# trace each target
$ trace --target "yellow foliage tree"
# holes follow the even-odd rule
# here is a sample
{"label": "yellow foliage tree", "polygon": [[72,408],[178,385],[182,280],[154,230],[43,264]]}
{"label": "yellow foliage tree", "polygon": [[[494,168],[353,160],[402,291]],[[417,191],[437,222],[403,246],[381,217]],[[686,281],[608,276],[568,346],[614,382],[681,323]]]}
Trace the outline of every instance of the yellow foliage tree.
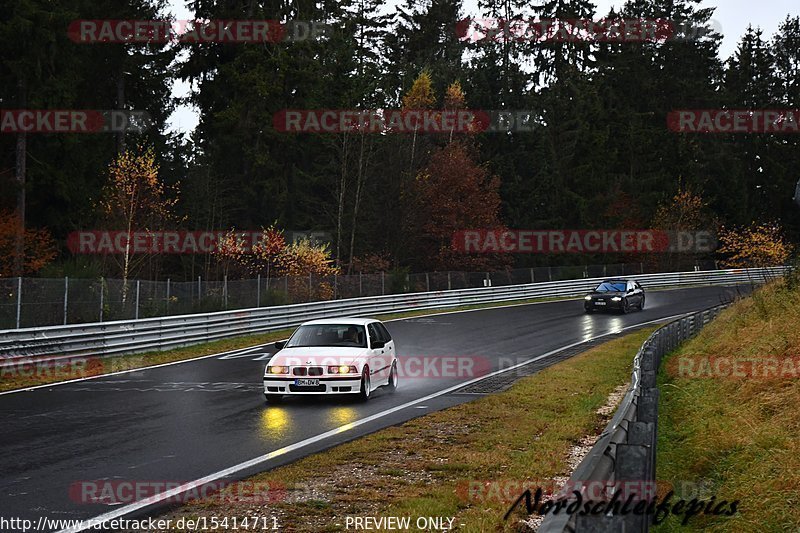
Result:
{"label": "yellow foliage tree", "polygon": [[793,246],[786,239],[779,223],[754,223],[744,228],[721,228],[719,239],[722,245],[717,252],[723,257],[721,263],[725,266],[736,268],[751,267],[766,267],[782,265],[786,264],[793,250]]}
{"label": "yellow foliage tree", "polygon": [[435,102],[435,97],[432,85],[432,81],[429,71],[423,70],[415,80],[407,94],[402,97],[403,109],[414,110],[431,109]]}
{"label": "yellow foliage tree", "polygon": [[[110,164],[108,181],[103,188],[99,205],[105,223],[109,229],[124,230],[129,234],[134,231],[148,231],[163,230],[168,222],[174,220],[173,209],[177,203],[177,184],[169,195],[168,188],[159,178],[159,168],[152,148],[140,148],[134,151],[128,150],[121,154]],[[121,264],[123,281],[127,281],[132,269],[133,259],[129,238]],[[127,282],[123,289],[123,301],[127,292]]]}
{"label": "yellow foliage tree", "polygon": [[[285,247],[277,258],[276,263],[276,270],[290,279],[287,284],[293,301],[304,300],[308,301],[317,300],[327,300],[334,296],[333,286],[328,280],[318,279],[340,274],[340,269],[334,264],[327,244],[317,245],[306,239],[302,239]],[[314,277],[318,278],[315,283]]]}

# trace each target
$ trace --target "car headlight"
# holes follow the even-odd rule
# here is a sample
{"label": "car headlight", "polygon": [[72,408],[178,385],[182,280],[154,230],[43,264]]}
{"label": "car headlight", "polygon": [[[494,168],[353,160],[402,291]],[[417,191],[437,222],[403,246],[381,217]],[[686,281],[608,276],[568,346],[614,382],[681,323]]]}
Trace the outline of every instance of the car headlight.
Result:
{"label": "car headlight", "polygon": [[267,373],[270,374],[288,374],[289,372],[289,367],[287,366],[268,366],[267,369]]}
{"label": "car headlight", "polygon": [[613,296],[612,301],[618,302],[622,300],[622,298],[620,297],[614,297]]}
{"label": "car headlight", "polygon": [[328,366],[328,374],[338,374],[357,373],[357,368],[353,365],[341,365],[337,366]]}
{"label": "car headlight", "polygon": [[588,301],[591,301],[592,299],[593,298],[589,295],[586,295],[584,299]]}

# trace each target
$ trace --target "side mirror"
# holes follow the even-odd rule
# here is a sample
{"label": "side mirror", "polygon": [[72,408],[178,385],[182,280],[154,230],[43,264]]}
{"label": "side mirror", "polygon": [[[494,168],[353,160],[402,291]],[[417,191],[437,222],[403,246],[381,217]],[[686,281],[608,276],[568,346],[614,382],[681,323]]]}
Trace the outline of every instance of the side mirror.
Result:
{"label": "side mirror", "polygon": [[278,350],[280,350],[284,348],[286,344],[286,341],[279,341],[275,342],[275,348]]}
{"label": "side mirror", "polygon": [[383,341],[379,341],[377,340],[372,342],[372,348],[375,349],[382,348],[384,347],[386,343]]}

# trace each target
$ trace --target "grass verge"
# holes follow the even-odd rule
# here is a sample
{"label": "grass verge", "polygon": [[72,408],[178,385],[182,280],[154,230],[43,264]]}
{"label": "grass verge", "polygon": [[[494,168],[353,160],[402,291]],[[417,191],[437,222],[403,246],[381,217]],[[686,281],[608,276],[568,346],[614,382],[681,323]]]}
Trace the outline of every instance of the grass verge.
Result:
{"label": "grass verge", "polygon": [[659,376],[661,393],[657,465],[657,478],[671,481],[676,490],[676,499],[687,499],[740,501],[737,515],[715,517],[701,514],[692,518],[687,526],[681,526],[678,518],[672,515],[655,531],[796,531],[800,520],[798,497],[800,491],[800,403],[800,289],[791,280],[774,282],[756,291],[750,298],[739,301],[724,312],[695,338],[686,343],[668,358]]}
{"label": "grass verge", "polygon": [[[472,532],[516,530],[525,510],[518,509],[507,522],[502,517],[518,494],[476,494],[470,491],[470,482],[493,481],[506,488],[516,482],[539,486],[570,475],[570,451],[588,435],[597,436],[609,418],[608,398],[628,382],[634,353],[655,328],[651,326],[598,346],[580,355],[519,380],[511,389],[390,427],[249,479],[260,486],[287,487],[274,502],[239,500],[226,488],[219,497],[195,501],[172,511],[160,518],[238,517],[267,515],[276,517],[283,532],[345,531],[345,516],[400,516],[421,517],[432,516],[453,517],[456,530]],[[264,406],[263,419],[268,422],[286,420],[281,406]]]}
{"label": "grass verge", "polygon": [[[105,357],[89,356],[42,364],[37,364],[34,359],[27,359],[6,367],[0,367],[0,392],[21,389],[75,379],[95,376],[172,362],[192,359],[212,354],[255,346],[287,338],[293,330],[292,328],[267,333],[230,338],[170,350]],[[433,309],[381,315],[375,317],[381,320],[388,320],[461,311],[572,299],[570,298],[541,298],[486,304],[480,304],[443,309]]]}

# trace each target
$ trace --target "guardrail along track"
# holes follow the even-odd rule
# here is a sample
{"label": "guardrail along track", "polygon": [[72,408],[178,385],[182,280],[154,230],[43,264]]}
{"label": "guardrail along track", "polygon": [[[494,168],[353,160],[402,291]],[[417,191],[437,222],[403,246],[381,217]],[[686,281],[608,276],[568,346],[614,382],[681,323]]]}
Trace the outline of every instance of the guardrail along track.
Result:
{"label": "guardrail along track", "polygon": [[[363,316],[548,297],[572,297],[585,294],[604,278],[589,278],[572,280],[494,287],[368,297],[209,313],[133,320],[9,330],[0,331],[0,360],[17,357],[107,355],[163,350],[237,336],[286,329],[308,320],[341,316]],[[677,287],[691,285],[721,285],[762,282],[782,275],[787,267],[650,274],[635,277],[645,287]]]}
{"label": "guardrail along track", "polygon": [[[639,494],[633,502],[655,498],[655,467],[659,390],[656,386],[656,377],[663,356],[674,350],[683,342],[696,334],[729,304],[725,304],[703,311],[687,315],[656,330],[643,344],[634,359],[631,385],[612,419],[589,452],[570,477],[568,493],[557,496],[572,496],[572,490],[581,491],[584,502],[590,499],[598,501],[597,493],[603,493],[603,499],[610,500],[614,491],[621,493],[617,500],[624,504],[632,491]],[[547,516],[539,529],[539,533],[578,533],[604,531],[647,532],[653,515],[628,513],[603,514],[552,514]]]}

